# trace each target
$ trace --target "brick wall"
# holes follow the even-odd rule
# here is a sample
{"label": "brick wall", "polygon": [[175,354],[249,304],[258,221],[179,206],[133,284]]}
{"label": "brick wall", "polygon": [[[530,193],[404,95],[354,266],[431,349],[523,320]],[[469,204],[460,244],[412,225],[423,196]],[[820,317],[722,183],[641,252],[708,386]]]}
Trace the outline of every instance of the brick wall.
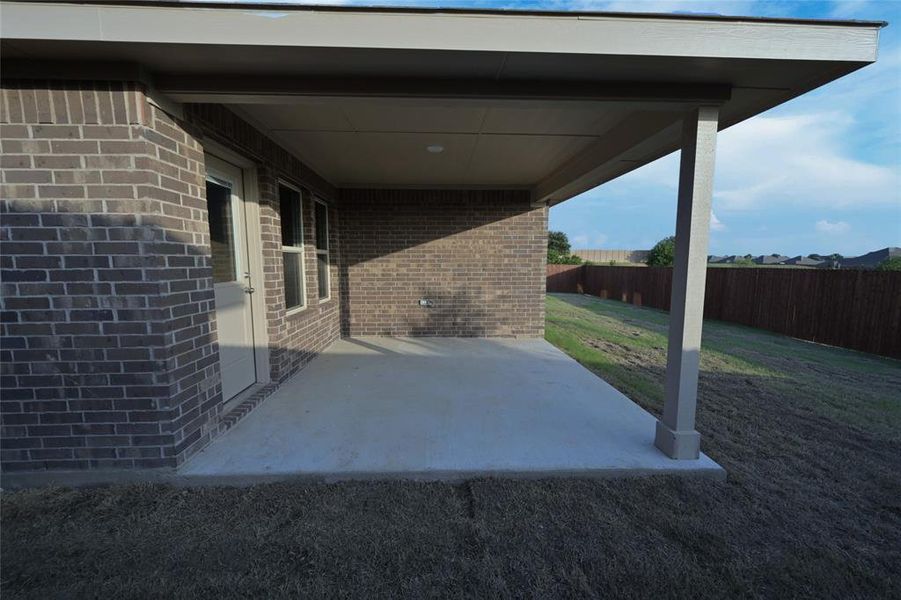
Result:
{"label": "brick wall", "polygon": [[164,448],[164,453],[172,452],[177,464],[207,444],[218,431],[217,426],[223,400],[221,392],[209,230],[205,192],[205,166],[203,148],[178,122],[157,107],[147,103],[146,126],[142,132],[148,146],[148,156],[137,158],[138,165],[146,169],[153,184],[139,189],[139,193],[160,207],[160,211],[141,220],[156,232],[156,243],[141,249],[141,254],[160,262],[165,259],[165,267],[145,273],[145,280],[156,279],[161,282],[160,297],[154,300],[162,312],[163,351],[166,362],[166,394],[162,403],[166,411],[160,415],[162,430],[172,436],[172,449]]}
{"label": "brick wall", "polygon": [[[331,200],[333,189],[298,160],[221,106],[188,106],[183,119],[174,119],[149,102],[138,84],[99,82],[4,81],[0,116],[2,161],[2,294],[3,306],[0,409],[3,470],[175,466],[211,440],[230,419],[223,419],[204,179],[204,139],[215,139],[258,162],[266,305],[273,381],[279,382],[295,372],[339,335],[337,213],[332,208],[333,292],[330,302],[316,303],[315,254],[309,242],[306,255],[309,309],[289,317],[284,313],[276,177],[316,191],[319,196]],[[306,240],[313,240],[313,208],[308,194],[304,204]]]}
{"label": "brick wall", "polygon": [[57,83],[24,81],[3,83],[2,140],[2,294],[4,306],[2,340],[2,462],[5,469],[173,466],[215,411],[218,367],[214,347],[207,231],[202,181],[203,163],[199,147],[159,111],[149,105],[139,87],[125,83]]}
{"label": "brick wall", "polygon": [[[543,336],[547,208],[532,208],[526,191],[340,190],[344,333],[350,335]],[[420,297],[434,301],[432,309],[418,306]]]}

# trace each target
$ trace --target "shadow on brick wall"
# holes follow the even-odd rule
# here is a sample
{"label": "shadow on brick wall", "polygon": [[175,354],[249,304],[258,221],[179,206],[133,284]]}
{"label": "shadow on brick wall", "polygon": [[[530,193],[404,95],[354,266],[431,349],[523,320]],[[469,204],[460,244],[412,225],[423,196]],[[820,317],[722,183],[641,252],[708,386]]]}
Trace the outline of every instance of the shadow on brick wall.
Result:
{"label": "shadow on brick wall", "polygon": [[[542,334],[542,312],[546,242],[546,209],[532,207],[528,192],[513,190],[383,190],[339,189],[342,302],[342,334],[347,335],[450,335],[473,336]],[[420,307],[419,300],[431,300],[431,308]]]}
{"label": "shadow on brick wall", "polygon": [[[222,404],[212,276],[208,246],[194,244],[194,237],[206,242],[205,232],[175,230],[182,221],[167,215],[162,203],[148,200],[34,199],[4,199],[0,216],[2,259],[2,402],[4,461],[21,458],[21,451],[53,468],[83,468],[87,466],[144,467],[172,467],[185,455],[208,441]],[[21,434],[24,427],[28,442],[13,442],[9,434]],[[86,213],[85,208],[104,208],[118,212]]]}

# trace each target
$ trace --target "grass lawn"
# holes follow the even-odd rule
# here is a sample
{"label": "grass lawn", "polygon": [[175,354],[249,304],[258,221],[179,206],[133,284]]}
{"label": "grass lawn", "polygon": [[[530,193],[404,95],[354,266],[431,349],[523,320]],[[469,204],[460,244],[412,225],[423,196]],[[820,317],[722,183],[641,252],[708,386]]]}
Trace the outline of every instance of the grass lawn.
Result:
{"label": "grass lawn", "polygon": [[[44,489],[2,494],[2,595],[5,600],[18,597],[187,598],[258,597],[531,597],[856,598],[901,597],[901,362],[820,346],[737,326],[709,322],[705,324],[698,419],[703,449],[729,471],[726,483],[661,477],[626,480],[479,480],[461,484],[394,482],[319,485],[281,484],[244,488],[179,489],[163,486],[133,486],[96,489]],[[548,297],[547,338],[649,410],[660,412],[665,355],[666,313],[569,294]]]}

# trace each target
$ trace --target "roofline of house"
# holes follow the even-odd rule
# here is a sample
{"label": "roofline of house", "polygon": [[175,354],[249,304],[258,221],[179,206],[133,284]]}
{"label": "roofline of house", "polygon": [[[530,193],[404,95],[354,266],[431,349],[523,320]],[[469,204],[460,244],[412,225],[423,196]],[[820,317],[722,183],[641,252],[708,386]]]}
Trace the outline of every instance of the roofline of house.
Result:
{"label": "roofline of house", "polygon": [[[470,53],[488,53],[635,57],[639,60],[671,59],[676,60],[773,61],[774,69],[783,61],[817,62],[804,77],[788,86],[748,87],[744,103],[719,115],[720,130],[877,60],[879,30],[885,22],[772,19],[710,15],[649,14],[469,9],[360,7],[182,1],[116,0],[3,0],[4,18],[0,25],[0,36],[10,48],[53,42],[65,44],[98,44],[96,53],[109,52],[109,44],[135,45],[136,51],[153,52],[152,44],[190,47],[201,45],[242,49],[237,85],[223,68],[201,82],[194,76],[178,80],[175,73],[153,72],[157,91],[177,102],[227,102],[240,92],[244,102],[298,97],[304,91],[282,77],[280,85],[247,89],[253,60],[267,61],[264,52],[257,59],[247,48],[335,48],[392,53],[396,51],[441,51],[458,57]],[[533,186],[534,202],[555,204],[678,149],[680,124],[636,116],[630,136],[641,134],[644,140],[633,144],[629,136],[621,135],[618,142],[589,147]],[[535,80],[552,83],[557,73],[539,64]],[[698,105],[723,105],[723,97],[692,96]],[[434,97],[459,97],[459,90],[448,91],[446,81],[442,90],[425,92]],[[494,97],[480,79],[471,97]],[[43,56],[56,50],[48,43],[39,54],[46,60],[57,60],[63,56]],[[603,99],[638,100],[622,90]],[[672,103],[674,95],[656,90],[657,102]],[[504,98],[522,81],[504,81]],[[389,95],[413,96],[408,80],[404,88]],[[319,88],[305,93],[328,94],[321,81]],[[429,83],[420,77],[412,82],[422,88]],[[389,82],[382,80],[380,95],[384,96]],[[3,75],[12,69],[6,56]],[[30,61],[27,46],[21,55]],[[735,86],[728,76],[723,85]]]}
{"label": "roofline of house", "polygon": [[[370,8],[248,4],[222,4],[214,2],[170,2],[82,0],[26,1],[3,0],[4,18],[0,26],[4,40],[51,40],[81,42],[221,44],[225,45],[423,50],[686,57],[830,61],[867,63],[875,61],[879,24],[856,22],[852,25],[804,24],[734,19],[714,22],[669,15],[659,19],[654,15],[607,15],[603,13],[547,13],[560,16],[531,16],[532,12]],[[303,35],[298,35],[298,27],[305,27]]]}
{"label": "roofline of house", "polygon": [[300,4],[289,2],[233,2],[221,0],[14,0],[46,4],[67,4],[121,6],[208,8],[264,11],[268,10],[316,12],[339,12],[435,14],[518,16],[592,18],[659,19],[705,21],[770,23],[874,27],[887,27],[889,23],[883,20],[868,20],[745,16],[724,15],[713,13],[665,13],[647,12],[542,10],[510,8],[429,7],[348,5],[334,5]]}

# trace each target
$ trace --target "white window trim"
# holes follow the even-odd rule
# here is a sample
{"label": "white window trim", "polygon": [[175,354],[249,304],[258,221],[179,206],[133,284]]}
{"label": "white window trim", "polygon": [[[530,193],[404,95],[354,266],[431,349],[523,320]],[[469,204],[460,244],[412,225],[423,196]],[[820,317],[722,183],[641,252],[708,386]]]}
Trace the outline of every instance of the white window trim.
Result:
{"label": "white window trim", "polygon": [[[327,293],[326,297],[318,299],[320,304],[331,300],[331,275],[330,271],[331,265],[330,260],[329,225],[328,204],[316,197],[313,197],[314,202],[322,205],[325,209],[325,220],[326,224],[325,231],[326,232],[325,243],[326,248],[322,251],[317,247],[315,236],[318,225],[315,221],[316,217],[316,210],[313,211],[314,225],[314,246],[317,258],[317,263],[320,255],[325,255],[327,260],[326,279],[326,287]],[[318,293],[318,263],[317,265],[317,295]]]}
{"label": "white window trim", "polygon": [[[303,207],[304,195],[301,189],[294,185],[281,179],[277,179],[277,185],[286,187],[298,193],[300,224],[300,246],[281,246],[281,253],[289,252],[300,255],[301,270],[300,268],[301,305],[289,309],[286,305],[286,316],[291,316],[302,312],[308,308],[306,289],[305,254],[305,246],[304,223]],[[283,271],[282,276],[283,288],[286,284]]]}

